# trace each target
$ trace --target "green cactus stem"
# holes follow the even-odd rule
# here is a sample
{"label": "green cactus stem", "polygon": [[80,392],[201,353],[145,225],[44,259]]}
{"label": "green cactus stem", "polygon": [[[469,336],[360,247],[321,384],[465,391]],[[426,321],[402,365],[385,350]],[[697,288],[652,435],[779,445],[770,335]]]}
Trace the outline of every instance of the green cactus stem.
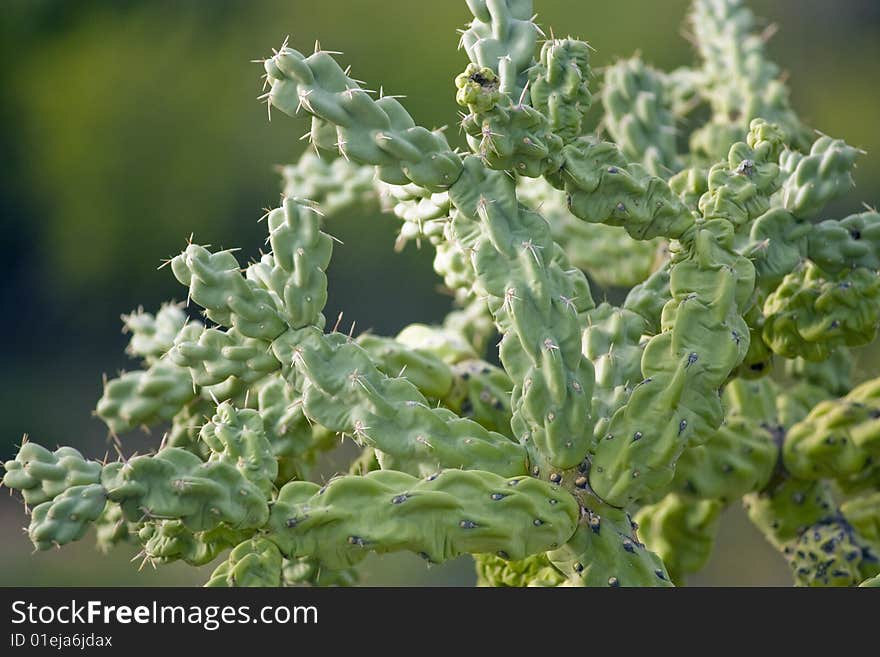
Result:
{"label": "green cactus stem", "polygon": [[277,546],[268,540],[261,538],[247,539],[233,548],[227,559],[217,567],[206,584],[207,587],[277,587],[281,586],[283,560]]}
{"label": "green cactus stem", "polygon": [[544,553],[540,553],[519,561],[513,561],[491,554],[480,554],[474,556],[477,573],[477,585],[483,587],[553,587],[566,584],[566,578],[559,570],[555,568]]}
{"label": "green cactus stem", "polygon": [[288,558],[320,555],[321,561],[331,568],[348,567],[372,552],[407,550],[418,553],[430,562],[439,563],[464,553],[491,553],[515,560],[561,545],[571,536],[576,526],[578,505],[572,496],[560,488],[529,477],[504,478],[489,472],[446,470],[421,479],[399,472],[381,470],[362,476],[343,476],[329,482],[323,487],[307,482],[293,482],[282,488],[272,510],[269,537]]}
{"label": "green cactus stem", "polygon": [[789,429],[784,446],[783,457],[786,468],[794,475],[806,479],[846,479],[862,472],[872,463],[880,458],[880,380],[872,379],[855,388],[843,398],[820,402],[812,409],[807,417]]}
{"label": "green cactus stem", "polygon": [[593,380],[592,365],[581,355],[581,315],[593,305],[587,282],[581,273],[568,267],[564,255],[552,239],[549,229],[542,218],[517,203],[514,182],[503,174],[486,170],[475,156],[465,159],[465,172],[449,192],[458,213],[450,227],[458,246],[469,251],[479,293],[488,296],[490,309],[503,336],[500,346],[500,359],[514,382],[512,431],[517,438],[528,449],[533,468],[549,477],[553,468],[571,468],[582,461],[591,443],[590,400]]}
{"label": "green cactus stem", "polygon": [[666,179],[681,169],[676,143],[677,131],[668,92],[669,83],[660,72],[635,57],[628,60],[621,60],[605,70],[602,98],[604,110],[604,124],[610,136],[621,148],[624,155],[629,161],[641,163],[650,174]]}
{"label": "green cactus stem", "polygon": [[[517,196],[522,203],[543,216],[550,223],[552,238],[561,246],[570,263],[587,273],[592,280],[605,287],[611,286],[628,288],[644,281],[664,261],[664,242],[660,239],[641,241],[633,240],[622,227],[590,223],[577,218],[569,211],[564,192],[555,189],[543,179],[520,178],[517,187]],[[629,256],[624,260],[618,257],[623,251]]]}
{"label": "green cactus stem", "polygon": [[707,562],[712,551],[720,523],[719,516],[723,504],[716,500],[691,500],[675,494],[669,494],[661,502],[642,508],[635,517],[641,535],[648,546],[662,558],[673,581],[680,586],[686,575],[698,572]]}
{"label": "green cactus stem", "polygon": [[694,154],[710,161],[723,156],[729,144],[742,139],[749,129],[749,122],[755,118],[760,117],[781,126],[786,142],[797,148],[808,148],[811,136],[791,109],[787,89],[782,80],[779,68],[767,58],[765,51],[766,36],[756,32],[755,16],[742,0],[695,0],[692,5],[691,24],[697,50],[703,63],[697,83],[699,94],[709,105],[712,111],[712,120],[691,137],[691,149]]}
{"label": "green cactus stem", "polygon": [[[700,203],[704,213],[703,222],[693,224],[694,237],[681,236],[681,250],[673,256],[670,277],[671,300],[663,307],[662,332],[649,340],[642,357],[642,381],[636,386],[626,404],[617,410],[591,457],[590,485],[603,500],[622,506],[667,486],[674,475],[675,462],[688,444],[703,444],[722,422],[723,411],[716,392],[744,358],[748,348],[748,328],[741,316],[755,285],[752,265],[733,250],[733,231],[736,224],[747,222],[760,209],[762,196],[774,192],[772,168],[779,146],[775,133],[760,121],[755,123],[749,137],[751,146],[740,143],[732,148],[728,163],[717,165],[710,174],[710,188]],[[728,200],[732,194],[753,199],[751,205],[732,204]],[[748,163],[749,173],[737,174],[744,162]]]}
{"label": "green cactus stem", "polygon": [[574,586],[601,587],[661,587],[672,586],[672,581],[659,556],[649,551],[636,535],[637,526],[626,512],[600,504],[590,504],[591,508],[582,516],[574,536],[562,547],[549,553],[550,562],[568,577],[569,583]]}
{"label": "green cactus stem", "polygon": [[526,74],[534,63],[534,52],[538,38],[542,33],[535,23],[532,0],[467,0],[468,7],[474,17],[467,29],[462,31],[459,46],[464,48],[471,61],[480,66],[489,68],[500,77],[499,90],[513,98],[519,97],[527,82]]}

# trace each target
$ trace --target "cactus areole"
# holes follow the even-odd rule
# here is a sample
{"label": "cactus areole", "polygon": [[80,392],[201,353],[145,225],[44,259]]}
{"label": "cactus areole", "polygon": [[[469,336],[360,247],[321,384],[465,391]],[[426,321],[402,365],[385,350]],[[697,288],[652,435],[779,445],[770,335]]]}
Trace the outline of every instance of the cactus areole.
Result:
{"label": "cactus areole", "polygon": [[[615,62],[596,80],[587,42],[546,37],[534,21],[532,0],[467,0],[473,18],[460,38],[469,62],[449,86],[461,108],[464,150],[452,147],[443,132],[419,126],[397,98],[365,90],[329,52],[301,53],[287,41],[264,62],[267,104],[290,117],[309,117],[312,146],[297,163],[283,168],[284,201],[266,216],[269,250],[244,268],[232,250],[214,251],[194,243],[170,261],[170,270],[204,315],[198,322],[176,304],[123,317],[140,368],[107,382],[96,412],[114,434],[151,425],[171,424],[154,453],[104,463],[67,446],[52,451],[27,441],[6,465],[3,485],[20,493],[30,512],[29,538],[39,550],[79,540],[93,525],[101,548],[135,542],[148,562],[218,563],[208,586],[348,585],[357,582],[359,562],[371,553],[409,551],[432,563],[472,554],[481,586],[672,586],[700,569],[710,557],[723,508],[742,502],[751,520],[784,555],[798,586],[876,585],[880,559],[880,379],[851,381],[849,349],[873,342],[880,317],[880,214],[871,210],[834,220],[822,212],[827,203],[851,189],[858,150],[802,125],[742,0],[694,0],[689,18],[700,60],[693,67],[663,73],[636,57]],[[377,205],[401,220],[397,249],[414,240],[435,250],[434,268],[455,296],[455,309],[438,325],[412,324],[393,337],[342,334],[324,320],[333,215]],[[339,435],[363,450],[348,472],[314,484],[316,459],[339,444]],[[630,289],[621,306],[594,302],[595,285]],[[594,102],[602,104],[607,141],[589,132],[584,118]],[[699,105],[709,109],[706,123],[682,119]]]}

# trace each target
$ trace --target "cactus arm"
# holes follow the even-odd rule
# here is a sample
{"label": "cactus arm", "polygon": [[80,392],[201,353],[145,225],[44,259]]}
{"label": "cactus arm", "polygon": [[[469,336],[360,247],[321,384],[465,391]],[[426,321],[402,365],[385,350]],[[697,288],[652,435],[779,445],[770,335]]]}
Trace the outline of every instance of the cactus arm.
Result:
{"label": "cactus arm", "polygon": [[590,222],[623,227],[635,240],[648,240],[660,237],[671,239],[686,239],[693,230],[694,219],[689,209],[663,180],[649,175],[640,164],[629,164],[616,145],[606,142],[593,142],[583,139],[564,146],[562,153],[562,167],[548,174],[547,178],[554,186],[566,192],[570,211],[577,217]]}
{"label": "cactus arm", "polygon": [[581,518],[574,536],[562,547],[549,553],[548,557],[554,566],[567,576],[569,585],[592,587],[667,587],[672,585],[669,575],[660,558],[640,542],[636,534],[636,526],[626,512],[600,503],[590,502],[589,508]]}
{"label": "cactus arm", "polygon": [[179,304],[169,303],[162,305],[155,315],[145,312],[141,309],[123,316],[123,332],[131,335],[126,351],[130,356],[143,359],[146,365],[152,365],[164,356],[171,348],[177,335],[187,322],[187,315]]}
{"label": "cactus arm", "polygon": [[367,352],[381,373],[389,377],[405,374],[407,379],[427,398],[443,398],[450,393],[454,383],[452,368],[435,355],[416,348],[411,348],[394,339],[367,334],[357,337],[357,344]]}
{"label": "cactus arm", "polygon": [[429,130],[416,125],[397,99],[387,96],[375,100],[341,69],[328,53],[319,51],[307,57],[286,45],[264,63],[271,86],[268,97],[270,103],[286,114],[294,117],[301,109],[326,121],[336,127],[338,148],[345,157],[359,163],[377,166],[379,179],[392,184],[414,183],[435,191],[441,191],[453,183],[460,173],[461,160],[450,148],[442,132]]}
{"label": "cactus arm", "polygon": [[798,218],[808,219],[818,214],[827,203],[851,190],[855,185],[852,173],[860,151],[848,145],[842,140],[822,136],[812,144],[809,153],[805,154],[795,151],[787,151],[780,157],[780,165],[787,178],[781,190],[783,207]]}
{"label": "cactus arm", "polygon": [[[827,390],[804,381],[776,398],[780,422],[777,440],[781,447],[776,472],[765,487],[744,497],[744,506],[750,519],[772,545],[782,552],[791,567],[796,586],[852,586],[877,573],[880,561],[869,540],[862,537],[846,518],[837,503],[829,481],[812,477],[802,478],[787,467],[793,461],[788,454],[794,451],[802,462],[809,451],[820,458],[826,456],[809,437],[805,442],[797,437],[798,424],[810,418],[809,407],[815,403],[820,409],[838,383],[832,380]],[[828,367],[827,363],[820,366],[806,364],[799,366],[813,376]]]}
{"label": "cactus arm", "polygon": [[248,269],[247,275],[264,281],[265,287],[272,292],[278,308],[282,310],[287,326],[294,329],[316,324],[323,324],[321,313],[327,300],[327,280],[325,271],[329,264],[332,252],[332,237],[320,231],[321,221],[320,215],[311,204],[285,198],[282,207],[271,211],[267,217],[269,232],[269,243],[272,249],[271,257],[267,255]]}
{"label": "cactus arm", "polygon": [[547,171],[556,171],[561,164],[561,150],[563,143],[561,137],[553,132],[549,120],[539,111],[521,100],[513,101],[499,91],[499,81],[497,75],[490,69],[471,63],[455,80],[457,90],[456,101],[467,111],[460,124],[467,137],[471,149],[490,169],[511,171],[527,177],[537,177]]}
{"label": "cactus arm", "polygon": [[688,447],[679,458],[671,489],[680,495],[690,498],[720,501],[725,504],[730,503],[746,494],[761,490],[768,484],[777,464],[779,448],[775,439],[780,435],[781,428],[774,403],[779,390],[767,378],[755,381],[735,380],[725,387],[724,402],[727,410],[724,422],[705,444]]}
{"label": "cactus arm", "polygon": [[875,270],[880,269],[880,215],[875,211],[868,211],[863,213],[851,215],[841,220],[826,220],[814,225],[807,238],[807,256],[821,269],[831,274],[847,269],[860,267]]}
{"label": "cactus arm", "polygon": [[[582,432],[587,411],[582,410],[572,417],[581,416],[581,426],[560,434],[572,445],[562,444],[562,451],[553,443],[558,438],[552,433],[544,434],[546,424],[543,415],[549,405],[535,394],[545,385],[539,377],[548,376],[532,363],[541,362],[528,354],[538,352],[545,364],[557,354],[541,354],[541,345],[547,346],[541,324],[534,322],[535,312],[528,312],[528,306],[516,307],[523,301],[545,304],[542,298],[553,294],[549,285],[564,278],[553,271],[564,261],[560,255],[547,266],[535,268],[532,263],[541,263],[543,253],[554,246],[543,222],[526,223],[528,211],[517,206],[510,181],[500,173],[486,171],[476,159],[465,161],[465,172],[449,192],[457,211],[450,225],[459,245],[471,251],[478,285],[489,293],[489,305],[506,336],[501,345],[501,359],[514,381],[531,381],[527,393],[538,401],[532,401],[515,385],[513,394],[514,416],[512,425],[515,435],[521,435],[517,427],[525,425],[532,440],[530,454],[534,475],[549,472],[551,480],[561,481],[567,477],[558,470],[577,464],[592,438],[585,434],[580,445],[572,440]],[[634,539],[615,540],[611,521],[605,534],[609,542],[602,544],[602,558],[593,560],[590,553],[594,541],[578,530],[576,543],[559,548],[554,564],[577,583],[595,585],[596,577],[604,577],[604,585],[617,580],[611,572],[624,570],[626,581],[646,584],[669,583],[659,559],[649,553]],[[517,253],[517,233],[523,224],[531,228],[521,241],[532,247]],[[591,371],[589,379],[574,378],[573,390],[578,393],[593,382]],[[576,316],[579,307],[568,308],[573,292],[564,290],[561,306]],[[565,270],[583,290],[591,307],[588,288],[569,270]],[[564,314],[561,320],[545,321],[543,327],[567,326]],[[563,406],[553,406],[553,423],[565,416],[558,412]],[[587,479],[576,474],[566,478],[569,485]],[[584,567],[580,562],[589,563],[592,577],[581,577]],[[518,283],[521,271],[529,272],[511,293],[512,281]],[[579,401],[563,399],[562,403],[578,409]],[[617,510],[601,507],[612,518]],[[572,326],[572,335],[577,336],[579,345],[579,328]],[[542,410],[542,417],[536,415],[533,408]],[[564,344],[551,338],[551,345]],[[556,370],[561,364],[551,362]]]}
{"label": "cactus arm", "polygon": [[591,101],[588,82],[591,75],[588,44],[578,40],[547,40],[542,48],[541,60],[530,72],[534,105],[527,104],[524,93],[519,99],[511,98],[501,91],[498,75],[490,68],[472,63],[455,79],[457,103],[468,110],[461,123],[471,148],[489,168],[510,171],[529,177],[535,177],[558,170],[562,163],[561,148],[581,135],[583,115],[588,111]]}
{"label": "cactus arm", "polygon": [[263,258],[265,269],[280,273],[284,284],[259,285],[249,276],[243,278],[230,252],[214,254],[193,245],[171,263],[180,281],[189,285],[191,298],[208,308],[209,314],[253,339],[270,341],[275,360],[285,365],[284,373],[294,388],[303,388],[303,406],[306,416],[333,431],[344,432],[382,452],[383,465],[396,463],[401,470],[427,474],[441,467],[483,468],[516,475],[526,469],[524,449],[503,436],[489,432],[473,422],[460,419],[444,409],[434,409],[412,383],[397,374],[392,380],[379,371],[364,350],[338,334],[324,336],[322,307],[326,298],[326,267],[330,257],[331,239],[319,231],[319,217],[300,202],[287,199],[283,207],[268,215],[272,252]]}
{"label": "cactus arm", "polygon": [[582,336],[582,352],[593,364],[595,372],[595,385],[592,403],[592,412],[596,422],[593,433],[595,441],[601,440],[607,433],[609,424],[614,413],[626,403],[633,389],[641,380],[641,361],[645,345],[642,337],[646,332],[647,326],[643,317],[624,308],[616,308],[604,303],[588,313],[588,326]]}
{"label": "cactus arm", "polygon": [[[771,201],[771,208],[751,225],[748,238],[739,250],[753,261],[757,272],[759,294],[755,303],[763,306],[768,296],[774,297],[772,311],[785,314],[787,304],[810,294],[797,295],[796,289],[805,285],[804,259],[809,257],[822,273],[811,271],[809,287],[816,288],[823,284],[828,288],[834,288],[834,278],[859,267],[876,269],[874,242],[871,226],[873,219],[870,212],[863,215],[854,215],[841,221],[826,221],[814,226],[810,220],[832,199],[852,187],[852,171],[858,151],[841,141],[822,136],[814,142],[807,155],[794,151],[784,151],[780,157],[781,172],[785,179],[780,194]],[[762,313],[752,325],[753,332],[760,333],[758,323],[767,324]]]}
{"label": "cactus arm", "polygon": [[589,64],[590,46],[585,42],[572,39],[552,39],[544,42],[538,63],[529,70],[531,105],[547,118],[551,132],[561,138],[563,143],[568,143],[580,137],[583,131],[583,121],[593,102],[588,82],[592,72]]}
{"label": "cactus arm", "polygon": [[474,555],[477,575],[477,586],[484,587],[553,587],[563,585],[567,582],[567,578],[551,563],[545,553],[539,553],[518,561],[507,560],[492,554],[482,554]]}
{"label": "cactus arm", "polygon": [[208,530],[202,531],[192,531],[181,520],[149,520],[142,523],[137,532],[137,538],[141,546],[140,556],[146,561],[154,565],[171,563],[181,561],[193,566],[203,566],[213,561],[223,552],[233,547],[253,533],[254,529],[242,529],[234,528],[222,523]]}
{"label": "cactus arm", "polygon": [[[266,337],[248,337],[234,328],[224,331],[190,324],[183,329],[169,355],[170,359],[189,368],[192,379],[199,385],[209,385],[205,393],[215,399],[228,399],[230,383],[236,388],[249,387],[266,422],[265,430],[274,455],[279,458],[285,473],[304,474],[316,446],[312,439],[312,429],[302,412],[298,388],[275,374],[283,367],[275,343]],[[201,286],[203,293],[210,299],[221,300],[228,291],[244,288],[249,291],[262,291],[262,298],[271,302],[272,318],[283,318],[283,329],[324,324],[322,312],[327,295],[325,270],[329,262],[332,243],[331,238],[319,231],[320,217],[311,202],[286,199],[281,207],[268,213],[269,239],[274,251],[247,270],[248,279],[230,269],[224,280]],[[184,282],[197,283],[182,259],[177,261]],[[243,303],[230,294],[220,304],[232,302],[237,308]],[[181,438],[193,436],[193,430],[178,433]],[[292,362],[288,359],[284,369],[291,370]],[[277,333],[277,327],[267,335]],[[235,323],[230,313],[230,323]]]}
{"label": "cactus arm", "polygon": [[752,227],[748,245],[742,250],[756,266],[758,292],[749,322],[754,342],[768,355],[775,352],[788,358],[803,356],[813,361],[823,361],[842,347],[863,345],[873,340],[878,315],[874,303],[877,292],[876,260],[872,234],[872,212],[852,216],[840,221],[828,221],[813,225],[780,208],[774,208],[758,219]]}
{"label": "cactus arm", "polygon": [[184,406],[195,398],[197,393],[193,386],[192,377],[187,369],[179,366],[167,359],[161,359],[145,370],[137,370],[124,373],[120,376],[105,383],[103,394],[96,407],[96,413],[107,425],[112,433],[121,433],[139,426],[145,426],[172,419]]}
{"label": "cactus arm", "polygon": [[513,181],[502,173],[486,170],[475,156],[466,159],[464,174],[449,191],[458,214],[450,225],[453,239],[470,252],[479,291],[488,296],[489,306],[504,337],[500,346],[500,358],[514,383],[512,433],[527,447],[533,467],[550,476],[549,468],[569,468],[581,462],[591,443],[589,409],[593,380],[592,365],[581,355],[580,342],[582,314],[593,306],[587,282],[579,270],[570,270],[542,218],[517,203]]}
{"label": "cactus arm", "polygon": [[20,491],[26,505],[35,506],[53,499],[68,489],[77,486],[86,486],[100,482],[101,467],[99,463],[85,459],[80,452],[70,447],[62,447],[52,452],[36,443],[24,440],[15,458],[4,463],[5,473],[2,482],[8,489]]}
{"label": "cactus arm", "polygon": [[505,478],[489,472],[448,470],[421,479],[399,472],[380,470],[361,476],[342,476],[330,481],[323,487],[306,482],[294,482],[283,487],[272,509],[267,538],[275,543],[287,558],[320,555],[322,562],[331,568],[344,568],[356,563],[371,551],[380,552],[407,550],[418,553],[430,562],[438,563],[465,553],[494,553],[509,559],[518,560],[562,544],[571,536],[577,522],[578,504],[570,494],[560,488],[529,477]]}
{"label": "cactus arm", "polygon": [[471,62],[481,67],[488,68],[498,75],[500,91],[514,100],[520,96],[527,83],[527,73],[534,63],[534,54],[540,30],[535,23],[532,0],[467,0],[467,4],[474,18],[461,34],[460,46],[463,46]]}
{"label": "cactus arm", "polygon": [[137,427],[171,419],[206,386],[205,395],[228,399],[282,366],[270,352],[270,342],[290,326],[297,327],[323,321],[320,311],[326,301],[326,276],[324,272],[330,257],[332,239],[319,231],[319,217],[308,203],[287,199],[282,207],[269,213],[270,239],[274,252],[248,269],[248,277],[241,277],[238,264],[231,252],[211,253],[193,243],[170,263],[178,279],[190,287],[190,297],[207,308],[207,315],[231,330],[207,329],[198,322],[182,323],[169,351],[147,369],[128,373],[108,382],[96,411],[115,434]]}
{"label": "cactus arm", "polygon": [[215,329],[207,329],[200,325],[192,325],[180,332],[168,354],[168,359],[178,366],[189,368],[193,385],[200,387],[218,386],[232,378],[247,387],[281,368],[281,363],[271,354],[269,341],[245,337],[233,329],[226,331]]}
{"label": "cactus arm", "polygon": [[880,380],[872,379],[858,386],[844,397],[821,402],[812,409],[807,417],[790,428],[787,435],[783,451],[783,459],[786,469],[795,476],[805,479],[846,479],[862,472],[872,463],[880,459]]}
{"label": "cactus arm", "polygon": [[272,341],[289,328],[299,328],[319,322],[326,297],[326,269],[332,249],[332,239],[320,231],[320,218],[307,203],[285,198],[284,205],[268,214],[272,253],[248,268],[246,277],[241,276],[239,264],[231,251],[210,252],[203,247],[193,244],[170,262],[177,280],[189,287],[189,297],[206,309],[208,318],[228,328],[234,328],[245,337]]}
{"label": "cactus arm", "polygon": [[233,527],[258,527],[265,523],[268,511],[265,495],[245,475],[239,468],[226,462],[204,462],[191,453],[175,448],[165,448],[153,456],[136,456],[125,462],[114,462],[104,467],[100,478],[110,500],[120,503],[127,519],[156,518],[179,519],[192,531],[204,531],[225,523]]}
{"label": "cactus arm", "polygon": [[261,491],[266,498],[270,497],[273,491],[273,485],[278,473],[278,464],[264,429],[264,420],[257,410],[249,409],[237,409],[227,401],[218,406],[214,415],[200,430],[200,439],[206,443],[212,452],[209,461],[227,463],[239,469],[243,476]]}
{"label": "cactus arm", "polygon": [[[234,396],[242,389],[238,381],[227,379],[222,387],[215,387],[209,392],[200,390],[193,380],[193,373],[187,370],[188,364],[168,355],[174,350],[175,344],[190,335],[200,335],[205,329],[200,322],[190,321],[179,304],[164,304],[155,316],[140,309],[123,317],[123,332],[132,334],[126,352],[133,357],[140,357],[144,363],[144,369],[122,374],[115,379],[105,381],[103,394],[97,405],[96,413],[105,423],[113,434],[123,433],[139,426],[148,426],[164,421],[172,420],[171,434],[180,446],[194,447],[195,443],[187,437],[192,435],[180,423],[190,425],[191,415],[188,409],[202,403],[200,396],[206,397],[210,394],[226,398]],[[211,382],[218,385],[222,378]]]}
{"label": "cactus arm", "polygon": [[[591,458],[590,485],[602,500],[621,507],[651,492],[663,491],[673,477],[675,463],[686,445],[704,443],[722,422],[722,409],[716,392],[748,352],[748,329],[742,317],[754,287],[754,268],[733,249],[734,226],[749,222],[760,210],[764,199],[775,191],[772,163],[779,154],[774,132],[761,122],[754,123],[749,146],[741,143],[733,147],[727,163],[715,166],[710,174],[709,190],[700,202],[704,219],[680,237],[681,250],[673,257],[670,272],[671,299],[663,308],[662,319],[663,332],[651,338],[645,348],[642,363],[643,382],[634,389],[627,403],[617,410],[608,426],[608,433],[598,443]],[[736,173],[745,166],[748,172]]]}
{"label": "cactus arm", "polygon": [[845,270],[835,276],[829,275],[807,260],[802,267],[787,275],[776,289],[764,301],[764,315],[763,340],[774,352],[789,358],[800,356],[809,360],[818,361],[826,359],[837,347],[865,345],[876,337],[877,324],[880,319],[880,279],[876,271],[863,268]]}
{"label": "cactus arm", "polygon": [[624,156],[631,162],[640,162],[651,175],[667,178],[682,168],[677,152],[675,119],[670,109],[671,101],[668,97],[668,84],[663,74],[642,62],[638,56],[628,60],[622,60],[607,68],[605,72],[602,99],[604,110],[604,124],[613,141],[619,145]]}
{"label": "cactus arm", "polygon": [[[412,324],[400,333],[408,343],[404,343],[400,337],[393,339],[366,334],[358,337],[357,342],[371,357],[379,371],[391,378],[404,374],[429,401],[436,401],[461,416],[472,419],[491,431],[502,433],[508,432],[510,425],[510,393],[513,385],[506,373],[501,369],[484,361],[466,356],[474,353],[463,337],[449,330]],[[451,355],[452,364],[446,364],[440,354]]]}
{"label": "cactus arm", "polygon": [[764,45],[766,37],[755,33],[755,17],[742,0],[694,0],[690,19],[697,50],[702,60],[702,68],[698,85],[701,95],[709,104],[712,111],[712,119],[706,126],[695,132],[691,139],[691,152],[710,161],[723,156],[730,144],[742,139],[749,129],[749,122],[759,117],[776,124],[782,129],[787,143],[798,149],[809,149],[810,135],[790,107],[787,89],[781,80],[779,68],[767,58]]}
{"label": "cactus arm", "polygon": [[777,126],[757,118],[752,123],[746,142],[738,142],[731,147],[725,160],[710,168],[708,178],[708,191],[700,199],[698,206],[703,217],[721,216],[726,217],[738,228],[747,226],[770,208],[772,195],[779,190],[784,178],[778,163],[782,146],[782,134]]}
{"label": "cactus arm", "polygon": [[283,561],[282,556],[277,547],[271,542],[263,538],[251,538],[234,547],[226,560],[215,569],[205,587],[280,587],[282,580],[282,573]]}
{"label": "cactus arm", "polygon": [[[586,272],[590,277],[602,286],[630,287],[642,282],[660,265],[662,258],[662,240],[640,241],[632,239],[622,227],[586,222],[573,216],[567,206],[565,194],[551,186],[542,178],[519,178],[516,194],[523,204],[543,215],[550,224],[552,237],[562,247],[570,263]],[[619,254],[624,252],[628,254],[626,259],[620,259]]]}
{"label": "cactus arm", "polygon": [[365,207],[372,207],[378,200],[374,167],[367,165],[360,165],[342,157],[338,157],[328,160],[306,149],[295,164],[278,167],[282,180],[283,197],[308,201],[326,217],[334,217],[350,210],[361,210]]}
{"label": "cactus arm", "polygon": [[225,463],[204,463],[195,455],[177,448],[165,448],[152,457],[140,456],[106,465],[86,460],[69,447],[52,453],[33,443],[25,443],[14,461],[6,463],[5,486],[19,490],[31,501],[42,500],[35,508],[29,535],[39,549],[81,538],[88,524],[98,519],[107,500],[120,504],[125,518],[136,523],[146,517],[180,518],[189,529],[199,531],[216,527],[221,521],[234,526],[257,527],[266,521],[268,510],[264,495],[242,475],[236,466]]}
{"label": "cactus arm", "polygon": [[694,500],[674,494],[667,495],[661,502],[641,508],[635,517],[640,533],[647,546],[662,558],[672,580],[678,585],[682,584],[686,575],[696,573],[704,567],[710,557],[719,527],[719,517],[723,504],[717,500]]}
{"label": "cactus arm", "polygon": [[[97,405],[97,414],[114,434],[123,433],[139,426],[149,426],[181,416],[184,421],[189,421],[185,409],[204,400],[237,398],[252,386],[274,371],[280,369],[281,365],[269,350],[270,344],[267,340],[245,337],[234,330],[206,329],[200,322],[188,322],[180,328],[167,352],[146,369],[128,372],[106,382],[103,394]],[[185,439],[184,434],[173,428],[175,438]]]}
{"label": "cactus arm", "polygon": [[525,472],[527,465],[525,449],[503,435],[488,431],[475,422],[460,418],[447,409],[433,407],[411,382],[400,376],[391,378],[381,373],[364,350],[345,336],[338,334],[323,335],[315,333],[308,342],[300,341],[301,349],[297,357],[297,368],[307,382],[303,394],[304,410],[309,417],[331,430],[348,433],[356,442],[377,448],[383,468],[400,470],[425,476],[441,468],[485,469],[514,476]]}
{"label": "cactus arm", "polygon": [[172,259],[172,269],[177,279],[184,285],[190,288],[190,298],[204,308],[206,316],[216,323],[229,328],[236,327],[241,334],[252,338],[272,340],[284,331],[285,325],[269,292],[255,282],[240,276],[240,265],[230,250],[212,253],[202,246],[190,244],[183,253]]}
{"label": "cactus arm", "polygon": [[52,547],[64,545],[82,538],[92,523],[98,519],[104,510],[107,499],[106,492],[100,484],[90,484],[68,488],[51,500],[39,504],[32,510],[30,524],[26,532],[37,550],[46,550]]}
{"label": "cactus arm", "polygon": [[760,493],[747,496],[745,502],[748,515],[753,522],[786,557],[797,586],[855,586],[866,577],[877,573],[878,557],[845,519],[836,505],[826,481],[807,481],[785,475]]}
{"label": "cactus arm", "polygon": [[838,518],[813,525],[802,534],[791,548],[789,564],[793,572],[796,586],[822,587],[841,586],[856,586],[869,574],[877,574],[878,557],[862,541],[858,534],[846,520]]}

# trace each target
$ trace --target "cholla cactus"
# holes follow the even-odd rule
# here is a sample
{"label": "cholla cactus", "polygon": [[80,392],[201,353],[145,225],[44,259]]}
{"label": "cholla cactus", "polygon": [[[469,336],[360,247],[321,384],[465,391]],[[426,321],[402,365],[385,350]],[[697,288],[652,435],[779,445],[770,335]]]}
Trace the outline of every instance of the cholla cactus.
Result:
{"label": "cholla cactus", "polygon": [[[265,61],[268,103],[288,116],[311,116],[310,140],[316,149],[283,169],[284,201],[267,215],[269,252],[244,267],[233,253],[189,244],[169,267],[209,323],[191,320],[179,304],[124,317],[131,353],[144,367],[107,382],[97,412],[113,433],[170,421],[164,442],[151,454],[99,463],[66,446],[53,452],[25,441],[2,480],[32,507],[29,537],[40,550],[79,539],[94,523],[101,547],[135,541],[147,561],[204,564],[221,557],[210,586],[346,585],[356,582],[358,562],[371,552],[412,551],[432,563],[474,554],[480,584],[507,586],[670,586],[707,562],[724,507],[743,499],[751,519],[786,556],[798,585],[876,585],[880,562],[880,378],[851,387],[847,349],[873,341],[880,311],[880,216],[873,210],[835,221],[822,215],[826,203],[850,189],[858,150],[825,136],[812,137],[796,116],[741,0],[694,0],[692,21],[701,63],[666,74],[635,58],[608,67],[600,95],[610,142],[588,132],[585,117],[594,98],[589,45],[579,40],[544,38],[528,0],[467,0],[474,17],[460,39],[470,62],[454,82],[469,153],[452,147],[442,131],[419,127],[395,96],[373,96],[324,50],[306,55],[285,44]],[[413,241],[436,249],[435,267],[459,305],[440,326],[410,325],[394,337],[345,335],[327,327],[324,311],[333,216],[372,203],[402,220],[398,249]],[[318,455],[337,446],[340,435],[363,449],[349,471],[320,484],[309,481]],[[621,307],[593,302],[592,283],[631,288]],[[698,104],[708,104],[712,117],[688,136],[680,131],[682,116]],[[492,364],[487,344],[497,329],[501,367]]]}

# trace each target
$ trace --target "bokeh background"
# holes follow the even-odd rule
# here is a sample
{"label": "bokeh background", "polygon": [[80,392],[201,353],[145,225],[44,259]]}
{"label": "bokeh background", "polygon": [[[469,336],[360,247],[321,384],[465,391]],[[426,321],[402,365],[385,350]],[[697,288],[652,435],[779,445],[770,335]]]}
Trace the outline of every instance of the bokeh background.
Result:
{"label": "bokeh background", "polygon": [[[466,64],[455,32],[469,17],[464,1],[360,0],[3,0],[0,16],[0,239],[5,267],[0,280],[0,460],[11,457],[23,433],[46,445],[71,444],[97,456],[108,448],[106,428],[90,413],[101,391],[101,377],[135,365],[125,360],[119,315],[139,305],[154,311],[162,301],[186,296],[167,269],[156,271],[161,259],[180,251],[189,235],[218,247],[242,246],[248,258],[262,244],[261,208],[276,203],[280,187],[272,165],[294,161],[304,145],[297,138],[308,126],[278,114],[271,124],[259,102],[261,68],[248,61],[265,55],[289,33],[293,47],[309,51],[318,37],[325,48],[342,51],[356,78],[407,96],[406,105],[419,122],[430,127],[454,123],[456,115],[452,79]],[[794,105],[809,124],[874,154],[880,152],[880,4],[874,0],[752,0],[756,14],[781,28],[768,50],[789,74]],[[333,219],[332,232],[341,239],[330,272],[329,318],[341,310],[361,328],[392,334],[411,321],[439,321],[449,308],[449,299],[437,293],[429,250],[392,254],[395,219],[369,215]],[[597,67],[638,50],[653,64],[668,69],[692,60],[691,46],[680,36],[688,0],[536,0],[540,24],[592,42]],[[27,522],[18,499],[0,496],[0,585],[127,585],[200,584],[211,570],[174,566],[138,571],[129,561],[135,549],[101,556],[88,538],[59,552],[35,554],[21,528]],[[734,508],[726,515],[716,555],[695,585],[788,584],[786,566]],[[474,579],[468,558],[428,569],[419,558],[397,556],[369,559],[362,568],[366,585],[469,585]],[[880,158],[867,156],[857,171],[858,192],[837,204],[842,213],[880,200]],[[127,437],[125,449],[133,451],[158,442],[159,435]]]}

